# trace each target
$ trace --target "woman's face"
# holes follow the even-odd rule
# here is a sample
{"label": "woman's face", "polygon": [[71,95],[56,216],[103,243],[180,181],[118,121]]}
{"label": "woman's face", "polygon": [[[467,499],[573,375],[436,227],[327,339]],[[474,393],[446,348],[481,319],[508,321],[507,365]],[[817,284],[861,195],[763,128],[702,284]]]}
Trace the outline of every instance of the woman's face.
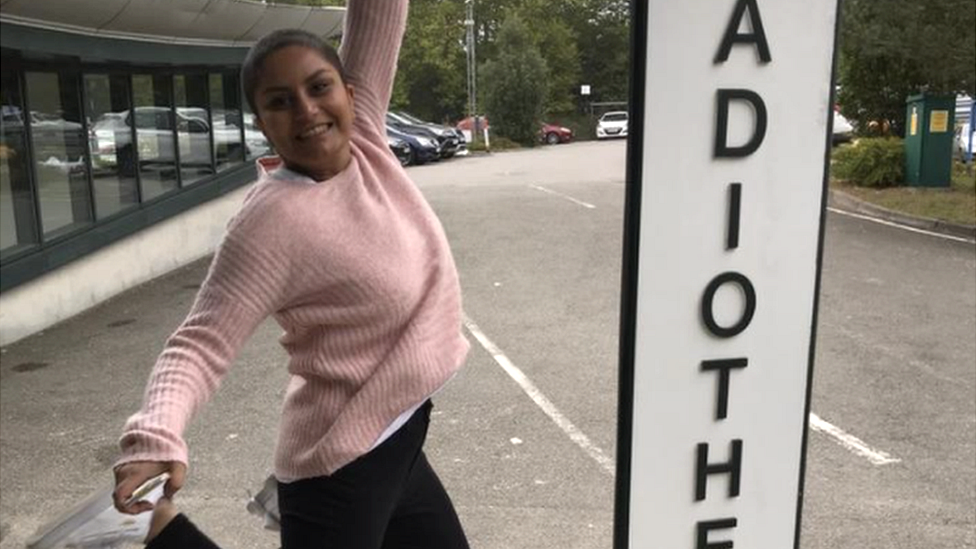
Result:
{"label": "woman's face", "polygon": [[313,49],[298,45],[285,47],[267,56],[261,67],[255,98],[257,110],[257,124],[288,167],[321,181],[333,176],[345,168],[351,160],[350,145],[354,115],[354,89],[343,82],[337,69]]}

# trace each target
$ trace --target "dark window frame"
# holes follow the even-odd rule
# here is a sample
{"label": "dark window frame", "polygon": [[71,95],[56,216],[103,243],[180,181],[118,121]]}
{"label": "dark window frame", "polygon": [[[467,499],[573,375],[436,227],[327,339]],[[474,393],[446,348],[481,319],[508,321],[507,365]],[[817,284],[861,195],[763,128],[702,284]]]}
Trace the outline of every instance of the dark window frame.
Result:
{"label": "dark window frame", "polygon": [[[46,64],[24,63],[18,76],[21,81],[25,111],[25,128],[27,133],[29,154],[32,161],[28,171],[32,186],[38,244],[35,250],[45,247],[47,242],[56,242],[79,232],[86,231],[96,223],[93,199],[91,173],[89,169],[88,137],[85,108],[83,101],[83,74],[80,63],[62,62],[51,63],[55,68]],[[31,115],[33,111],[30,105],[30,98],[27,87],[26,75],[28,72],[45,73],[55,73],[59,79],[59,95],[63,95],[60,79],[66,75],[73,79],[76,90],[75,98],[79,103],[82,128],[82,152],[86,165],[86,181],[89,199],[88,208],[90,222],[71,228],[71,224],[54,230],[54,235],[47,235],[42,216],[40,194],[37,186],[39,181],[34,154],[33,123]],[[9,257],[4,263],[12,261]]]}
{"label": "dark window frame", "polygon": [[5,68],[13,67],[15,84],[20,101],[21,115],[23,119],[25,166],[24,172],[27,178],[27,185],[31,207],[31,221],[34,241],[24,246],[21,250],[12,252],[2,262],[7,263],[29,254],[37,252],[43,245],[43,236],[40,221],[39,201],[34,172],[34,153],[32,145],[33,141],[30,126],[30,109],[26,95],[25,72],[18,57],[4,56],[2,61]]}
{"label": "dark window frame", "polygon": [[[232,73],[240,86],[240,66],[236,64],[157,65],[146,63],[87,62],[72,58],[28,59],[20,51],[3,48],[3,70],[14,72],[25,114],[26,161],[36,242],[0,260],[0,292],[5,292],[126,237],[248,184],[256,178],[254,163],[247,158],[243,122],[240,127],[241,161],[217,173],[212,116],[212,103],[208,86],[207,93],[210,151],[212,174],[185,185],[182,179],[176,118],[174,75]],[[84,78],[86,74],[121,74],[127,77],[130,108],[134,116],[135,102],[132,76],[136,74],[166,75],[171,101],[170,114],[175,151],[177,186],[174,190],[148,200],[143,199],[140,169],[136,171],[138,204],[99,219],[94,198],[91,145],[89,141],[88,106]],[[42,225],[30,117],[30,105],[26,90],[26,72],[69,72],[76,81],[78,98],[80,102],[84,144],[83,148],[91,222],[54,237],[45,238]],[[135,118],[131,126],[133,143],[137,142]]]}

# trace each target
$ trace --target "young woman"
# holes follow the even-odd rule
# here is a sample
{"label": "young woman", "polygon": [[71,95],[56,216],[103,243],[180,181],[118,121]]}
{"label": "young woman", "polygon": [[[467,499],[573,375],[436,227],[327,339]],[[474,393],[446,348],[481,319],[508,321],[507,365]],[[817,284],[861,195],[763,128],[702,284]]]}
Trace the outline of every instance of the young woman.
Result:
{"label": "young woman", "polygon": [[116,467],[115,505],[123,512],[136,513],[151,509],[151,503],[122,504],[144,480],[168,471],[167,498],[183,486],[189,453],[181,435],[193,415],[213,394],[240,347],[263,319],[272,315],[285,331],[280,341],[288,353],[291,378],[285,399],[275,462],[284,549],[320,547],[359,549],[414,547],[462,549],[468,546],[452,504],[422,452],[431,406],[429,398],[458,371],[470,346],[461,333],[461,304],[458,277],[443,229],[427,203],[388,148],[384,123],[407,13],[407,0],[349,0],[342,46],[337,53],[314,36],[300,31],[277,31],[263,38],[251,50],[242,69],[243,88],[259,125],[279,156],[258,161],[259,177],[227,231],[188,317],[167,342],[151,374],[141,410],[127,421],[121,441],[122,457]]}

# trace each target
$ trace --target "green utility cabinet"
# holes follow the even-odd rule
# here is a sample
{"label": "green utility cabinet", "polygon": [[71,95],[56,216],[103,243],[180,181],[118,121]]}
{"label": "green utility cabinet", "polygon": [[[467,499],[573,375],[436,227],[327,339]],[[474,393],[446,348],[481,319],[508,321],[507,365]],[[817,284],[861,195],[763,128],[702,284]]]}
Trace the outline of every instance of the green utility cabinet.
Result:
{"label": "green utility cabinet", "polygon": [[952,151],[955,119],[955,97],[922,94],[908,97],[905,135],[906,177],[909,186],[924,187],[949,187],[951,179]]}

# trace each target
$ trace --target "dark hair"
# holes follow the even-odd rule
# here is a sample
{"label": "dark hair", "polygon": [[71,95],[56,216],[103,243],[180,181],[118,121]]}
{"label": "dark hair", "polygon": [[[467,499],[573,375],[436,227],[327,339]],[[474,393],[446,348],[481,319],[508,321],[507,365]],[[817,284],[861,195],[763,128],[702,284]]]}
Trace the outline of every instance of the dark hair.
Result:
{"label": "dark hair", "polygon": [[344,83],[346,76],[339,56],[335,48],[325,42],[319,37],[306,31],[298,29],[282,29],[271,32],[263,37],[251,47],[242,65],[242,83],[246,99],[253,113],[257,115],[258,111],[256,105],[255,96],[264,61],[270,55],[280,49],[291,46],[300,46],[308,48],[320,54],[323,59],[335,67]]}

